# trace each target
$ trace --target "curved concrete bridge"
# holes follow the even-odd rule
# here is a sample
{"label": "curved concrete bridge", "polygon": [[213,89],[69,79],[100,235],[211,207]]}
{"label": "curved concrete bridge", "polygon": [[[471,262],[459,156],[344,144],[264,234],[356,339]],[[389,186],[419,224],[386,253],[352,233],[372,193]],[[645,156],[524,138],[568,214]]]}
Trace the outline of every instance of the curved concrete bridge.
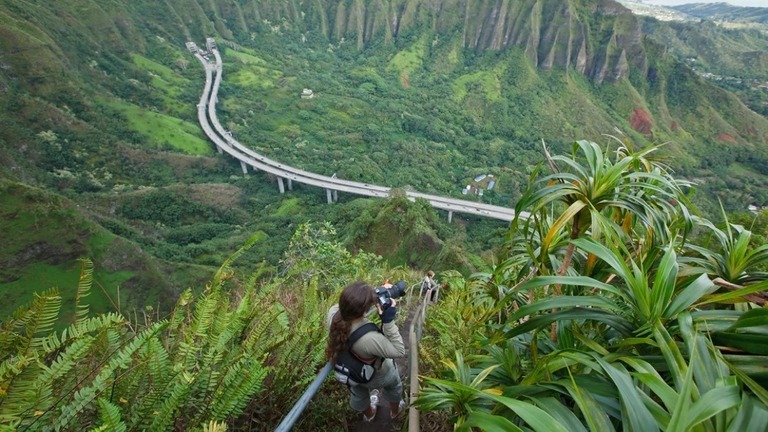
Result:
{"label": "curved concrete bridge", "polygon": [[[207,51],[215,56],[215,64],[209,61],[193,42],[188,42],[187,47],[203,64],[206,75],[206,83],[198,106],[198,120],[205,133],[215,144],[219,153],[226,153],[240,161],[243,172],[247,173],[248,166],[255,170],[260,170],[276,176],[281,194],[285,191],[285,180],[290,191],[294,182],[320,187],[326,189],[329,203],[336,200],[338,191],[364,196],[379,197],[388,197],[392,188],[351,181],[318,174],[291,167],[255,152],[237,141],[221,125],[216,114],[217,95],[222,77],[222,60],[213,38],[207,38],[206,43]],[[470,201],[444,197],[412,191],[404,191],[409,199],[424,198],[435,208],[448,211],[449,223],[454,212],[477,215],[511,222],[515,214],[514,209]]]}

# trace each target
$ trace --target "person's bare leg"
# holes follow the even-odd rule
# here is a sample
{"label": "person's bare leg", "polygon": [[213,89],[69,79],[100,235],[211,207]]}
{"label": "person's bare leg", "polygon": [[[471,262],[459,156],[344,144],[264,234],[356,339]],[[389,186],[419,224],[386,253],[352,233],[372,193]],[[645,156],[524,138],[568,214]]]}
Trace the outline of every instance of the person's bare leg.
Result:
{"label": "person's bare leg", "polygon": [[373,417],[373,416],[375,412],[373,406],[368,406],[363,412],[366,417],[369,418]]}
{"label": "person's bare leg", "polygon": [[390,402],[390,409],[391,417],[393,418],[397,417],[400,413],[400,402]]}

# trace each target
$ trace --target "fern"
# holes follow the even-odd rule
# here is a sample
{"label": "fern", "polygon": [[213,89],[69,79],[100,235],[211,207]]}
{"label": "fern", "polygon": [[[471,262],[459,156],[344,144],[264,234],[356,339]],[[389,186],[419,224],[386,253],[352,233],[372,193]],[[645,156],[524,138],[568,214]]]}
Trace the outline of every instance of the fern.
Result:
{"label": "fern", "polygon": [[254,310],[254,314],[258,314],[258,317],[254,317],[254,321],[253,326],[242,343],[245,349],[258,355],[262,353],[269,353],[279,346],[290,334],[288,323],[287,314],[284,307],[278,303],[274,303],[270,308],[265,311]]}
{"label": "fern", "polygon": [[102,422],[102,426],[95,430],[114,432],[125,432],[127,428],[124,422],[121,420],[120,409],[116,406],[103,398],[99,398],[98,403],[101,415]]}
{"label": "fern", "polygon": [[261,365],[258,361],[250,357],[245,357],[228,368],[223,380],[223,385],[218,389],[211,412],[211,417],[215,419],[225,419],[233,414],[241,412],[248,402],[253,394],[257,393],[261,389],[268,370]]}
{"label": "fern", "polygon": [[79,321],[71,325],[62,331],[60,336],[56,333],[52,333],[40,340],[40,346],[43,351],[49,353],[58,350],[71,340],[79,338],[92,333],[99,333],[107,329],[126,323],[123,317],[114,313],[106,313],[98,316],[86,318]]}
{"label": "fern", "polygon": [[202,296],[198,301],[195,308],[193,316],[193,321],[190,327],[191,337],[206,338],[209,334],[210,328],[214,321],[215,314],[217,310],[220,293],[218,291],[214,291]]}
{"label": "fern", "polygon": [[89,306],[83,302],[83,299],[89,295],[93,281],[93,264],[91,260],[87,259],[80,259],[81,266],[76,298],[76,303],[74,321],[75,323],[87,317],[89,310]]}
{"label": "fern", "polygon": [[153,431],[161,431],[169,429],[178,412],[182,406],[182,402],[186,400],[190,392],[191,387],[189,385],[193,378],[189,375],[183,372],[177,371],[172,388],[165,398],[160,409],[151,413],[154,418],[149,429]]}
{"label": "fern", "polygon": [[42,347],[43,335],[47,335],[52,332],[54,326],[59,314],[61,306],[61,297],[56,289],[52,289],[39,294],[35,293],[32,304],[21,321],[24,322],[24,333],[28,338],[23,347],[20,347],[22,351],[29,349],[33,350]]}
{"label": "fern", "polygon": [[32,403],[36,398],[36,393],[35,380],[39,370],[37,366],[37,358],[34,355],[30,356],[16,356],[4,361],[0,367],[0,376],[2,379],[0,386],[6,393],[4,397],[0,398],[0,424],[8,425],[10,423],[19,421],[23,418],[23,414],[31,408]]}
{"label": "fern", "polygon": [[37,393],[36,401],[32,404],[36,410],[48,410],[51,406],[53,389],[59,380],[66,376],[75,366],[77,362],[86,357],[94,343],[95,339],[90,336],[85,336],[80,339],[76,340],[70,345],[52,362],[50,366],[42,366],[41,371],[37,376],[36,383]]}
{"label": "fern", "polygon": [[193,295],[191,289],[186,289],[179,297],[170,318],[168,327],[166,329],[165,347],[169,350],[179,342],[174,335],[183,333],[185,327],[187,315],[193,302]]}
{"label": "fern", "polygon": [[125,403],[124,418],[131,430],[148,430],[152,419],[152,414],[162,402],[174,376],[168,354],[159,340],[153,338],[141,349],[137,361],[139,365],[134,370],[132,375],[123,379],[116,391],[121,403]]}
{"label": "fern", "polygon": [[111,382],[114,373],[119,369],[127,368],[132,362],[132,356],[140,347],[146,343],[148,339],[154,337],[167,323],[163,321],[154,324],[135,338],[121,349],[111,355],[109,363],[101,370],[88,387],[83,388],[76,392],[72,401],[61,408],[61,414],[55,427],[57,431],[63,427],[67,426],[70,421],[87,407],[99,395],[104,392]]}

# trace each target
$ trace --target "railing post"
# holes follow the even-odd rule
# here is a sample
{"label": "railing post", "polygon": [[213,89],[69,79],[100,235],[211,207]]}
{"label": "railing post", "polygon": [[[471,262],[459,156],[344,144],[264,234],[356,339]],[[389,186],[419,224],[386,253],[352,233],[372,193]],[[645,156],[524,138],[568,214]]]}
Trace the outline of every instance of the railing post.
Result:
{"label": "railing post", "polygon": [[[412,403],[418,396],[419,392],[418,369],[418,350],[416,333],[412,324],[409,336],[409,343],[411,348],[409,355],[409,364],[410,386],[409,403]],[[412,405],[409,409],[409,432],[416,432],[420,430],[420,416],[419,411],[414,407]]]}

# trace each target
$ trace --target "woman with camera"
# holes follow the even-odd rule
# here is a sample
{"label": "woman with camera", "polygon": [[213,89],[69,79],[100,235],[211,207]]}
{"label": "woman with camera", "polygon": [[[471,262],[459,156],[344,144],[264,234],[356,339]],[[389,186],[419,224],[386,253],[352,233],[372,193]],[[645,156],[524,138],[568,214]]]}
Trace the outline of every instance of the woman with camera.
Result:
{"label": "woman with camera", "polygon": [[[350,404],[353,409],[363,413],[363,417],[366,422],[372,421],[377,413],[378,389],[382,389],[382,396],[390,403],[390,414],[393,419],[404,411],[406,404],[402,397],[403,386],[393,358],[405,356],[405,347],[402,338],[394,321],[397,309],[395,299],[377,294],[376,290],[365,282],[359,281],[346,286],[340,296],[339,303],[329,310],[328,317],[330,332],[326,349],[327,360],[335,361],[337,355],[347,350],[347,343],[351,334],[369,321],[366,316],[375,305],[380,315],[382,324],[380,331],[371,331],[362,335],[349,349],[353,355],[364,362],[371,362],[375,371],[369,383],[350,385]],[[384,288],[389,289],[393,285],[385,283]]]}

